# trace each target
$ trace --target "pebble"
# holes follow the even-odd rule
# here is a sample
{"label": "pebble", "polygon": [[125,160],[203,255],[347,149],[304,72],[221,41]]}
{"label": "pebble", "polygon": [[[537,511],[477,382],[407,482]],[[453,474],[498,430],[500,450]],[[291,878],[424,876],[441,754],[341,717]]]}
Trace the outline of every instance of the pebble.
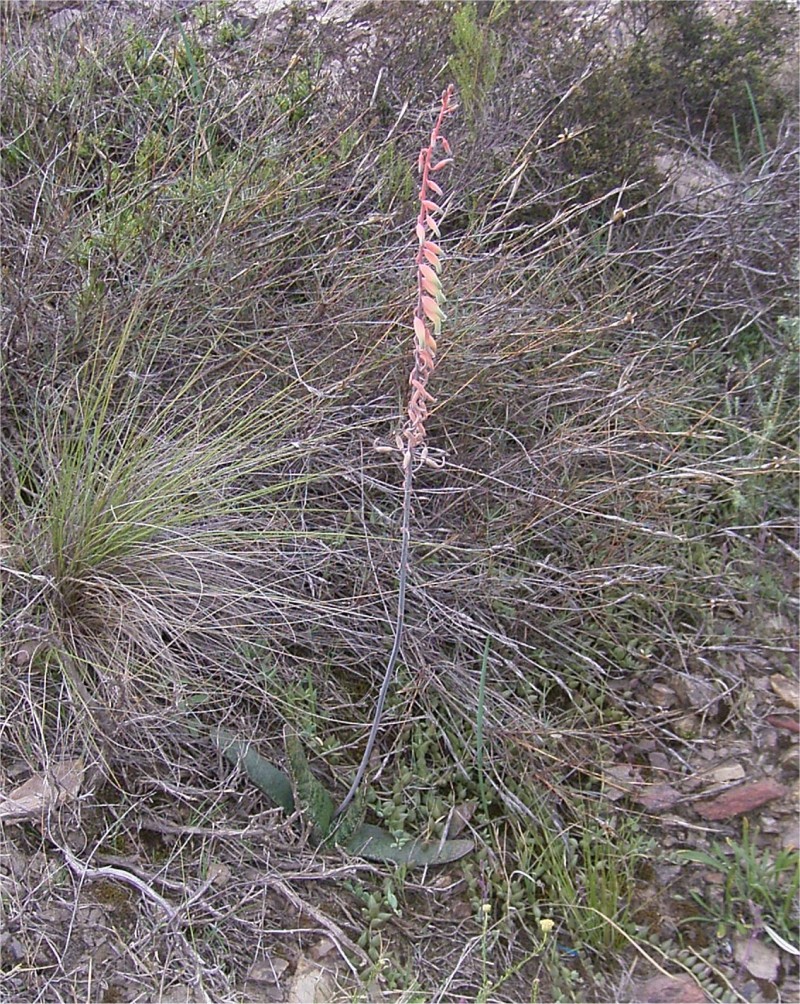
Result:
{"label": "pebble", "polygon": [[699,803],[694,807],[700,816],[708,820],[724,820],[750,811],[786,794],[786,789],[772,779],[764,780],[738,786],[730,789],[710,800]]}
{"label": "pebble", "polygon": [[674,977],[659,975],[639,984],[634,985],[631,1001],[646,1002],[650,1004],[705,1004],[710,1000],[703,989],[690,977],[683,975]]}

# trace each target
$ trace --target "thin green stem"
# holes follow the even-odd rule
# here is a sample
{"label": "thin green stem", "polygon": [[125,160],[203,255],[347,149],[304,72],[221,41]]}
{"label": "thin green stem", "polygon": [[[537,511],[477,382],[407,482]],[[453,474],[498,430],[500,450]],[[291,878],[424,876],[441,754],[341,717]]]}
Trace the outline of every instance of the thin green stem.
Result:
{"label": "thin green stem", "polygon": [[406,589],[409,559],[410,529],[410,516],[413,480],[413,447],[409,443],[404,454],[404,479],[401,548],[399,572],[398,601],[393,643],[373,716],[371,728],[364,753],[354,779],[348,792],[336,811],[337,816],[345,811],[353,799],[362,780],[370,759],[381,723],[385,701],[394,675],[394,670],[401,647],[405,618]]}
{"label": "thin green stem", "polygon": [[485,815],[488,816],[488,804],[486,794],[484,772],[484,759],[483,730],[485,710],[485,701],[488,658],[490,649],[491,637],[487,636],[483,652],[479,685],[476,727],[476,759],[478,778],[478,784],[482,807]]}
{"label": "thin green stem", "polygon": [[759,149],[762,160],[766,160],[767,154],[767,146],[755,97],[749,83],[745,80],[745,86],[750,104],[759,145]]}

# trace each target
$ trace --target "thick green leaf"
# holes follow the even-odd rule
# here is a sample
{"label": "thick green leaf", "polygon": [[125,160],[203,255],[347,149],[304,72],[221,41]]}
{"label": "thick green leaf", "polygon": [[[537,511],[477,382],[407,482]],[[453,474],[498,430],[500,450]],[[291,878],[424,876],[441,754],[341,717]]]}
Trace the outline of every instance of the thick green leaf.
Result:
{"label": "thick green leaf", "polygon": [[286,774],[275,767],[263,758],[249,742],[237,739],[233,734],[222,728],[217,728],[210,733],[212,740],[226,758],[235,766],[240,765],[252,782],[277,805],[290,815],[294,810],[294,798],[290,781]]}
{"label": "thick green leaf", "polygon": [[351,853],[369,860],[395,863],[415,867],[445,864],[459,859],[472,851],[475,846],[471,840],[426,841],[417,838],[400,845],[392,834],[380,827],[363,823],[344,846]]}
{"label": "thick green leaf", "polygon": [[291,778],[263,758],[249,742],[238,739],[222,727],[211,732],[212,741],[232,764],[241,766],[254,784],[276,804],[291,814],[297,806],[304,818],[311,822],[313,836],[322,846],[335,845],[346,849],[349,853],[373,861],[394,863],[414,867],[443,864],[457,860],[473,850],[473,841],[467,840],[424,841],[418,838],[400,844],[393,835],[381,827],[364,823],[365,804],[363,790],[340,818],[334,820],[334,804],[325,787],[312,775],[300,737],[287,726],[285,733],[285,743],[290,765]]}
{"label": "thick green leaf", "polygon": [[363,786],[357,792],[353,800],[345,812],[334,819],[327,842],[340,846],[347,846],[352,837],[363,827],[366,809],[365,794]]}
{"label": "thick green leaf", "polygon": [[334,803],[324,786],[312,775],[302,743],[297,734],[288,726],[284,729],[284,737],[297,804],[304,818],[312,822],[314,838],[321,842],[328,836],[334,816]]}

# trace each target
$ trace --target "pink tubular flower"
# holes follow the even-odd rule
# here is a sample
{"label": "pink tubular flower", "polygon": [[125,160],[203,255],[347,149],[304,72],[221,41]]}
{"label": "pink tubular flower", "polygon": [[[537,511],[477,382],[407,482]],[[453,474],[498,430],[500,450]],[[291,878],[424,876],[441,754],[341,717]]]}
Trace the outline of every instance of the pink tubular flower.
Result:
{"label": "pink tubular flower", "polygon": [[[441,186],[429,177],[452,163],[450,144],[441,134],[442,122],[456,107],[453,96],[454,89],[451,84],[442,94],[440,112],[431,134],[430,145],[420,151],[418,165],[422,177],[419,193],[420,209],[415,229],[419,245],[416,259],[418,279],[418,289],[413,321],[414,334],[414,364],[410,379],[410,392],[408,404],[408,422],[403,432],[410,450],[421,446],[426,439],[425,421],[428,415],[428,403],[435,400],[426,388],[435,366],[437,345],[445,315],[441,307],[444,297],[439,277],[441,269],[441,247],[430,238],[430,233],[439,238],[439,227],[435,217],[443,212],[441,207],[429,197],[431,193],[441,198],[444,194]],[[440,146],[446,156],[433,162]]]}

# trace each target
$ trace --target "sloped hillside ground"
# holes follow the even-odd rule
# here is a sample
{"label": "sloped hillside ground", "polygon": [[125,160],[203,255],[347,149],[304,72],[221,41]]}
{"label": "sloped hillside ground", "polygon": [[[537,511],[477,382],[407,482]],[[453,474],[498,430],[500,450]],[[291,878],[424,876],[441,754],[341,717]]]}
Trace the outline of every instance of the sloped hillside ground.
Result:
{"label": "sloped hillside ground", "polygon": [[[2,4],[2,414],[0,840],[2,992],[11,1001],[788,1001],[798,999],[797,439],[798,366],[797,123],[793,10],[771,2],[708,11],[699,4],[379,3],[272,8],[210,3]],[[391,833],[396,853],[417,836],[431,841],[427,865],[370,860],[316,838],[307,809],[286,814],[254,780],[253,760],[224,755],[224,734],[284,771],[296,735],[315,779],[340,800],[361,757],[390,647],[397,600],[402,474],[397,451],[411,360],[418,156],[450,81],[461,106],[446,124],[454,162],[440,171],[442,285],[447,298],[428,429],[431,464],[415,471],[404,649],[365,784],[366,821]],[[448,861],[445,839],[470,852]]]}

